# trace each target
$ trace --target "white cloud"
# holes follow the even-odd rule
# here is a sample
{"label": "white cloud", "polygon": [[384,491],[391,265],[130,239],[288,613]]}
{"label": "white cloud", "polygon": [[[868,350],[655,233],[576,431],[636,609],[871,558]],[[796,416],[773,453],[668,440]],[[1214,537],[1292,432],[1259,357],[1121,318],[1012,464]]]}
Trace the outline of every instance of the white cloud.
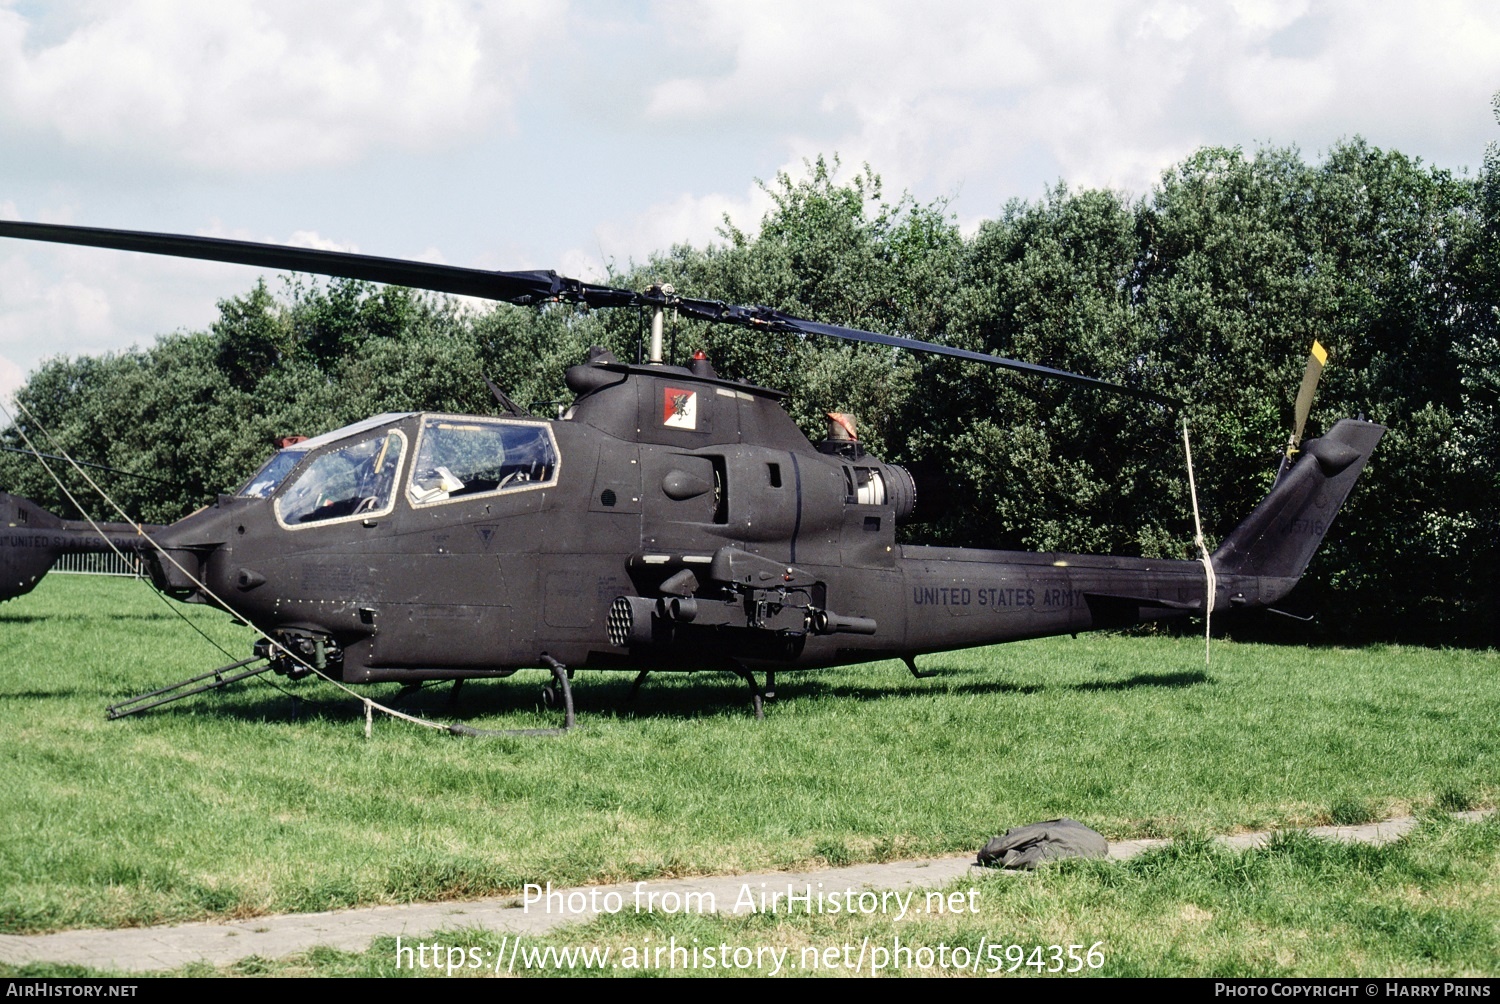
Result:
{"label": "white cloud", "polygon": [[525,79],[545,18],[562,7],[521,0],[498,6],[447,0],[307,4],[291,0],[207,4],[184,0],[137,2],[83,5],[62,37],[37,43],[33,26],[18,10],[0,8],[0,136],[45,135],[97,156],[118,155],[232,173],[272,171],[348,163],[375,147],[417,149],[450,142],[505,117]]}
{"label": "white cloud", "polygon": [[1241,23],[1253,30],[1264,31],[1284,28],[1306,14],[1310,6],[1308,0],[1231,0],[1230,6],[1234,11]]}
{"label": "white cloud", "polygon": [[226,228],[220,220],[214,219],[207,228],[198,231],[198,236],[283,245],[292,247],[357,253],[360,249],[354,243],[334,240],[312,230],[297,230],[285,239],[254,232],[244,228]]}
{"label": "white cloud", "polygon": [[[1038,164],[1074,185],[1106,185],[1144,194],[1166,167],[1203,143],[1298,143],[1315,149],[1360,131],[1381,145],[1419,151],[1443,144],[1451,151],[1487,119],[1488,96],[1500,83],[1500,8],[1475,2],[1424,4],[1240,0],[1228,8],[1149,0],[1106,5],[1078,2],[1030,6],[954,2],[923,9],[893,0],[814,5],[765,0],[756,3],[671,6],[680,43],[720,55],[720,66],[663,79],[655,86],[648,109],[653,121],[691,126],[722,120],[755,121],[770,114],[793,157],[839,150],[847,161],[868,160],[899,185],[946,193],[979,181],[984,190],[1034,196]],[[1467,152],[1472,163],[1482,155],[1482,141]]]}
{"label": "white cloud", "polygon": [[0,353],[27,369],[46,357],[62,354],[97,353],[151,340],[156,335],[185,327],[206,327],[217,315],[216,300],[248,287],[246,270],[215,263],[157,258],[75,247],[57,247],[9,254],[0,258]]}
{"label": "white cloud", "polygon": [[[42,245],[7,242],[0,257],[0,355],[7,365],[30,369],[53,355],[95,354],[150,343],[156,336],[182,330],[204,330],[218,318],[218,301],[247,292],[258,273],[254,269],[215,262],[61,245]],[[217,222],[199,231],[203,235],[330,250],[357,251],[353,244],[330,239],[314,231],[297,231],[284,238],[225,228]],[[55,221],[72,213],[54,210],[37,214]],[[0,216],[15,217],[14,206],[0,203]]]}
{"label": "white cloud", "polygon": [[739,197],[716,192],[701,196],[686,192],[625,217],[605,221],[594,228],[592,248],[568,248],[551,267],[566,276],[592,282],[607,282],[610,268],[624,269],[633,264],[644,264],[654,252],[665,252],[675,245],[685,244],[699,247],[723,242],[720,232],[727,217],[734,226],[747,233],[754,233],[772,204],[770,197],[757,185],[752,184]]}
{"label": "white cloud", "polygon": [[9,408],[15,392],[25,384],[25,374],[21,367],[3,355],[0,355],[0,403]]}
{"label": "white cloud", "polygon": [[289,239],[285,243],[290,246],[310,249],[349,252],[358,252],[358,246],[351,243],[341,243],[324,237],[315,231],[305,230],[299,230],[292,233]]}
{"label": "white cloud", "polygon": [[602,260],[624,266],[632,261],[643,262],[654,252],[665,251],[678,243],[701,247],[721,240],[719,233],[727,216],[738,229],[754,233],[763,215],[771,207],[771,199],[756,185],[750,185],[743,195],[733,196],[717,193],[702,195],[683,193],[670,200],[658,203],[625,219],[605,222],[596,227],[597,257],[573,254],[573,262],[592,267],[598,276],[603,277]]}

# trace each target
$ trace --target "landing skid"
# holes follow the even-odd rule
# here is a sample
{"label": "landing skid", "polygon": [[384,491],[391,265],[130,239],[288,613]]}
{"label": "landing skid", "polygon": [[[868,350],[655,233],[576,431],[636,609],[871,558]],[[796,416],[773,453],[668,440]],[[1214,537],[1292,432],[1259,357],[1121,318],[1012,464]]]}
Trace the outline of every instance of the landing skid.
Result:
{"label": "landing skid", "polygon": [[[106,707],[107,720],[115,720],[149,710],[272,671],[276,665],[260,656],[253,657],[130,698]],[[543,703],[550,708],[561,706],[565,712],[562,728],[498,730],[477,729],[459,722],[446,727],[451,734],[466,736],[521,736],[534,737],[563,735],[577,724],[568,667],[543,654],[541,661],[551,670],[554,681],[543,688]],[[404,685],[390,703],[398,703],[423,689],[422,682]],[[456,703],[463,679],[457,679],[449,696],[449,705]],[[299,716],[301,699],[292,695],[292,716],[295,721]]]}
{"label": "landing skid", "polygon": [[627,702],[633,702],[642,686],[649,674],[649,670],[642,670],[633,681],[629,692],[626,698]]}
{"label": "landing skid", "polygon": [[544,686],[541,692],[542,703],[549,708],[563,707],[564,713],[564,723],[561,728],[541,729],[519,729],[501,730],[479,729],[460,723],[449,725],[447,730],[454,735],[473,737],[543,737],[564,735],[575,727],[575,708],[571,688],[571,672],[565,665],[544,653],[539,660],[552,671],[553,682]]}

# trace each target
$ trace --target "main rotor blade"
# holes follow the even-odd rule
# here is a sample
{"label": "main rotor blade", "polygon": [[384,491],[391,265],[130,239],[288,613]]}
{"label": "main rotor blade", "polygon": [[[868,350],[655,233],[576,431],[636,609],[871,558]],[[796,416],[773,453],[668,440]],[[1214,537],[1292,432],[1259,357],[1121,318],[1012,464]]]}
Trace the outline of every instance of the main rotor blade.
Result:
{"label": "main rotor blade", "polygon": [[358,254],[227,239],[8,221],[0,221],[0,236],[232,263],[282,270],[306,272],[524,304],[558,298],[571,282],[550,271],[498,272]]}
{"label": "main rotor blade", "polygon": [[701,319],[740,324],[748,327],[826,336],[851,341],[883,345],[920,352],[951,357],[1154,401],[1176,407],[1182,402],[1140,388],[1132,387],[1045,366],[906,337],[882,334],[798,318],[766,307],[736,307],[711,301],[684,300],[676,305],[680,311]]}
{"label": "main rotor blade", "polygon": [[15,453],[65,463],[72,463],[121,475],[162,484],[172,484],[173,482],[151,476],[139,474],[105,465],[78,460],[11,446],[0,446],[0,451]]}
{"label": "main rotor blade", "polygon": [[555,300],[578,302],[595,308],[627,306],[672,307],[693,318],[763,330],[787,331],[882,345],[961,359],[1177,406],[1180,402],[1151,392],[1049,367],[910,338],[882,334],[798,318],[769,308],[735,306],[716,301],[679,298],[654,288],[642,293],[573,280],[551,271],[500,272],[341,252],[214,238],[0,220],[0,237],[47,241],[297,271],[397,285],[526,305]]}

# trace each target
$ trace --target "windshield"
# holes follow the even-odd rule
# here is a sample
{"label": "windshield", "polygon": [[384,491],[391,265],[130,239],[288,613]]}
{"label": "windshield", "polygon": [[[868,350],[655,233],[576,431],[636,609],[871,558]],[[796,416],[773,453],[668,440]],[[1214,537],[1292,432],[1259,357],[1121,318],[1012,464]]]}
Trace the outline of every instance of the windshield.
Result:
{"label": "windshield", "polygon": [[266,498],[273,494],[291,471],[310,452],[334,442],[377,428],[395,424],[412,413],[384,413],[322,434],[310,439],[304,439],[272,456],[255,476],[235,493],[240,497]]}
{"label": "windshield", "polygon": [[274,454],[263,466],[235,495],[241,497],[268,498],[296,465],[301,461],[308,451],[304,449],[286,449]]}
{"label": "windshield", "polygon": [[405,445],[405,437],[398,429],[316,455],[275,502],[277,515],[283,524],[290,526],[357,517],[373,517],[388,513],[393,506],[395,483]]}

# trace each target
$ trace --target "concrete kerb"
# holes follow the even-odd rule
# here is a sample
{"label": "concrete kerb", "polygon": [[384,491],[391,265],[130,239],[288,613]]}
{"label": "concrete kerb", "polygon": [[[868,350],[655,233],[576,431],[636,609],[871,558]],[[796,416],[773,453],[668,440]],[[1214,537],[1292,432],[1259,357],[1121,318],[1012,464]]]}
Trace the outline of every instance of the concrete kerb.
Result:
{"label": "concrete kerb", "polygon": [[[655,895],[658,913],[675,904],[714,904],[719,912],[744,912],[734,908],[744,890],[785,889],[788,885],[893,892],[942,886],[965,876],[990,870],[976,867],[972,855],[831,868],[799,873],[777,872],[558,889],[564,908],[549,913],[536,904],[528,911],[518,896],[459,902],[370,907],[319,913],[270,916],[229,923],[194,923],[164,927],[68,931],[44,935],[0,935],[0,961],[14,966],[35,963],[73,964],[99,970],[141,972],[170,970],[196,961],[223,966],[248,957],[279,958],[322,946],[359,952],[381,936],[421,937],[437,930],[482,929],[508,934],[545,934],[565,924],[589,921],[603,911],[613,895],[633,910],[639,895]],[[1364,825],[1314,827],[1304,831],[1319,839],[1376,844],[1395,842],[1417,827],[1416,817],[1403,817]],[[1144,839],[1110,843],[1108,857],[1122,861],[1171,841]],[[1276,834],[1264,832],[1217,837],[1216,841],[1237,851],[1266,845]],[[1453,814],[1456,819],[1481,820],[1495,809]]]}

